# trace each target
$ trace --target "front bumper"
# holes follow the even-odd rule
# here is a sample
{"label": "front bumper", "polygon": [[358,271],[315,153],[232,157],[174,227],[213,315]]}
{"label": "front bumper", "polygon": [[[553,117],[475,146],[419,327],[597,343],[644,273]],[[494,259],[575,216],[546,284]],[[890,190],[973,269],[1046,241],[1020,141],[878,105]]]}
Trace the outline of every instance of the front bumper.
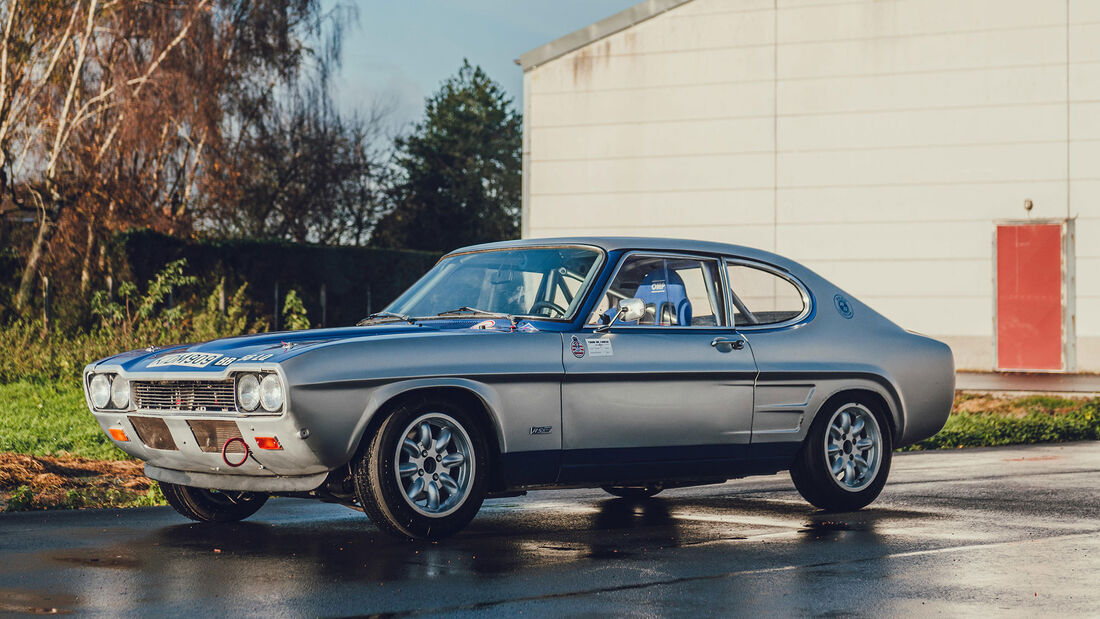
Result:
{"label": "front bumper", "polygon": [[[330,468],[322,463],[310,442],[308,429],[301,427],[290,413],[274,416],[246,416],[204,415],[197,413],[169,413],[145,411],[93,413],[103,430],[109,435],[112,428],[123,430],[129,441],[112,440],[117,446],[130,455],[145,461],[148,476],[159,481],[216,489],[286,491],[311,490],[322,483]],[[243,459],[244,463],[237,467],[228,466],[219,449],[212,451],[208,442],[204,451],[190,422],[211,422],[232,424],[249,450],[249,456],[239,453],[231,454],[230,460],[235,463]],[[135,418],[162,420],[174,444],[170,448],[154,448],[145,442],[149,437],[142,437],[134,423]],[[281,449],[260,449],[256,437],[273,437],[277,439]],[[148,441],[163,447],[164,441]]]}
{"label": "front bumper", "polygon": [[201,488],[223,490],[269,492],[304,492],[312,490],[322,485],[328,476],[327,472],[312,475],[298,476],[257,476],[251,475],[217,474],[167,469],[146,463],[145,468],[146,476],[157,481]]}

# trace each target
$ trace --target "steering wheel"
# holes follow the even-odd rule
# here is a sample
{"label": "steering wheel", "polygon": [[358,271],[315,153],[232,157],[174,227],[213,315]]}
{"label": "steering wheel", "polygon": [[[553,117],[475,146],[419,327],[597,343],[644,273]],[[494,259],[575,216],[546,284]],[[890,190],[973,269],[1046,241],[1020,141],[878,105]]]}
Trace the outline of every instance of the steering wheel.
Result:
{"label": "steering wheel", "polygon": [[[548,301],[536,301],[530,309],[530,314],[537,314],[539,310],[545,308],[557,313],[564,318],[567,314],[567,310],[552,302]],[[552,313],[551,315],[547,317],[553,317]]]}

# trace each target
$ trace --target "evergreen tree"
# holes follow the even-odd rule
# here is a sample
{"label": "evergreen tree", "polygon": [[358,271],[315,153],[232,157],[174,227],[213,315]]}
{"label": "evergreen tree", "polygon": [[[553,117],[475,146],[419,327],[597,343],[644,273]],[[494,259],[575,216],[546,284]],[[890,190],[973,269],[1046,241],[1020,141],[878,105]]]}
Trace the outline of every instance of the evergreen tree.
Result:
{"label": "evergreen tree", "polygon": [[443,252],[469,244],[516,238],[519,232],[522,128],[520,115],[514,111],[511,99],[483,70],[464,61],[462,68],[426,101],[426,119],[416,125],[410,135],[397,141],[397,164],[400,177],[394,188],[394,210],[382,218],[372,234],[371,245]]}

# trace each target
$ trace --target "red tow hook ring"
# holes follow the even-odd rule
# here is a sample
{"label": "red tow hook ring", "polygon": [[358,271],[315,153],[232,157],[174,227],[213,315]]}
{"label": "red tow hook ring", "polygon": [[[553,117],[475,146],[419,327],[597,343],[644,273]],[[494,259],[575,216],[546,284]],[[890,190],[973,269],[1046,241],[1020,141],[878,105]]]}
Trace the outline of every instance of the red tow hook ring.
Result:
{"label": "red tow hook ring", "polygon": [[[221,450],[221,455],[225,463],[229,466],[235,468],[242,466],[248,459],[251,455],[251,451],[245,441],[242,437],[232,437],[225,442]],[[244,454],[241,460],[235,463],[231,461],[228,456],[228,447],[237,441],[239,441],[245,450]]]}

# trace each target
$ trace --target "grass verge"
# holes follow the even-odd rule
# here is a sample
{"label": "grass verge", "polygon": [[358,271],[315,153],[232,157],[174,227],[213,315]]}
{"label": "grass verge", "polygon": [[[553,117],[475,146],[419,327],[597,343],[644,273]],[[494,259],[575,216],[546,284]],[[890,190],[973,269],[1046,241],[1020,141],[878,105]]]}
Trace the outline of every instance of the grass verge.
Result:
{"label": "grass verge", "polygon": [[36,510],[148,506],[165,504],[164,498],[157,483],[144,476],[143,463],[134,460],[118,461],[93,460],[84,458],[67,457],[33,456],[7,453],[0,455],[0,511],[25,511]]}
{"label": "grass verge", "polygon": [[0,385],[0,511],[146,506],[164,504],[163,496],[155,482],[144,476],[142,462],[131,460],[109,440],[87,409],[78,377],[70,380],[24,381]]}
{"label": "grass verge", "polygon": [[69,380],[23,381],[0,385],[0,451],[39,456],[74,456],[98,460],[124,460],[129,457],[113,444],[87,409],[79,378],[75,377]]}
{"label": "grass verge", "polygon": [[933,437],[903,448],[904,451],[1061,442],[1100,439],[1100,399],[1076,399],[1036,395],[1023,397],[1005,398],[984,394],[958,394],[951,415],[943,429]]}

